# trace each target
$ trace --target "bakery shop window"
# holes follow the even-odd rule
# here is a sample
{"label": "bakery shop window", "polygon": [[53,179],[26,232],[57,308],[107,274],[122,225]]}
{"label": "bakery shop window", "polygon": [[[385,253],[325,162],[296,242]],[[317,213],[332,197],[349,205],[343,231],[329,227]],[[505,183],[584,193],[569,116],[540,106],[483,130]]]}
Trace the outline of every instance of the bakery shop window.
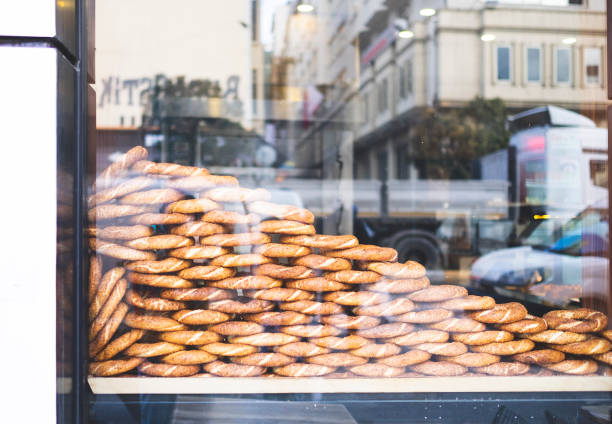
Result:
{"label": "bakery shop window", "polygon": [[[239,393],[324,392],[437,393],[464,386],[467,391],[554,391],[560,386],[604,388],[612,365],[607,317],[612,310],[609,293],[608,138],[602,58],[593,49],[606,43],[605,12],[592,3],[573,8],[539,2],[466,3],[459,9],[449,3],[417,11],[410,2],[300,1],[164,2],[156,0],[106,1],[96,4],[97,145],[88,153],[87,246],[83,259],[88,269],[87,318],[90,385],[95,393]],[[403,18],[412,37],[400,38],[394,22]],[[572,60],[584,57],[584,84],[571,84],[581,75]],[[508,387],[494,379],[508,376]]]}

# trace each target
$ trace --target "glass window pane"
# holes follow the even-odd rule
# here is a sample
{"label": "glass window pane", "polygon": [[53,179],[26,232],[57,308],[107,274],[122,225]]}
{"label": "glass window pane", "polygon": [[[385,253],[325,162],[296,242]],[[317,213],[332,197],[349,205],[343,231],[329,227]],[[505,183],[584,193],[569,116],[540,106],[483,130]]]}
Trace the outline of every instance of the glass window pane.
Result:
{"label": "glass window pane", "polygon": [[585,73],[585,82],[588,84],[598,84],[600,81],[601,55],[601,49],[597,48],[586,48],[584,51]]}
{"label": "glass window pane", "polygon": [[527,80],[530,82],[536,82],[540,81],[540,70],[541,66],[540,61],[540,48],[527,48]]}
{"label": "glass window pane", "polygon": [[510,47],[497,47],[497,79],[500,81],[510,81],[510,70],[511,64]]}
{"label": "glass window pane", "polygon": [[560,83],[566,83],[570,82],[571,76],[570,77],[571,69],[571,53],[569,49],[565,48],[557,48],[556,58],[557,62],[556,67],[556,81]]}

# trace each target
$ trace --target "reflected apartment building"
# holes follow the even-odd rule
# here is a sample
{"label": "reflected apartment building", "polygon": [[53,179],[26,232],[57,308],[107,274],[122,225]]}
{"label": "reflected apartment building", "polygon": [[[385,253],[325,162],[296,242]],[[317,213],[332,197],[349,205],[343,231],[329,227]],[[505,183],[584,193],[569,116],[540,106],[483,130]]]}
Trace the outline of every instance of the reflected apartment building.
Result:
{"label": "reflected apartment building", "polygon": [[475,97],[502,99],[509,114],[548,104],[573,110],[586,115],[601,126],[605,126],[606,90],[605,48],[606,38],[605,2],[601,0],[506,0],[494,1],[454,0],[423,1],[381,0],[320,0],[309,3],[315,8],[309,14],[297,11],[298,2],[289,2],[275,18],[283,20],[283,34],[275,39],[272,75],[284,74],[284,80],[293,93],[301,93],[299,114],[288,131],[298,167],[318,169],[325,178],[386,179],[422,178],[409,162],[412,129],[423,109],[432,108],[441,111],[463,108]]}

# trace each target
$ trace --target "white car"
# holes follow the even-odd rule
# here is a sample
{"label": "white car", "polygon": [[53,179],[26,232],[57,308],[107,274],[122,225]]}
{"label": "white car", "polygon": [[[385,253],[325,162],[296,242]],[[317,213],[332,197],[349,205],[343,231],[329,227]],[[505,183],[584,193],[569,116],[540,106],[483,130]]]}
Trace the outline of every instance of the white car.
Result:
{"label": "white car", "polygon": [[583,298],[607,296],[608,292],[609,261],[608,257],[609,243],[608,199],[606,197],[569,220],[557,219],[553,217],[539,217],[529,229],[528,235],[522,239],[523,246],[499,250],[483,256],[473,263],[470,276],[472,284],[479,286],[512,286],[517,287],[551,283],[559,285],[582,285]]}

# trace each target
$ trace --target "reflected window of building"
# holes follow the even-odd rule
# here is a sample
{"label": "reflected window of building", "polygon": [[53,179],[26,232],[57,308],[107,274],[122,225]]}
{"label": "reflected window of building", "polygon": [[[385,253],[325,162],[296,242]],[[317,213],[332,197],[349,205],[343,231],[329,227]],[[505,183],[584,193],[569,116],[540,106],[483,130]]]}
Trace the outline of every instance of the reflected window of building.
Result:
{"label": "reflected window of building", "polygon": [[507,82],[511,81],[511,46],[498,46],[496,50],[497,61],[497,71],[496,73],[497,81],[502,81]]}
{"label": "reflected window of building", "polygon": [[555,79],[557,83],[563,84],[567,84],[571,83],[571,52],[570,48],[566,47],[556,47],[556,54]]}
{"label": "reflected window of building", "polygon": [[405,64],[406,82],[406,89],[409,96],[413,93],[413,75],[412,64],[412,60],[407,60]]}
{"label": "reflected window of building", "polygon": [[385,78],[379,83],[378,88],[378,100],[379,112],[382,113],[386,111],[388,107],[388,80]]}
{"label": "reflected window of building", "polygon": [[602,57],[601,50],[598,48],[584,48],[584,67],[585,83],[591,85],[596,85],[600,84],[600,73]]}
{"label": "reflected window of building", "polygon": [[541,49],[538,47],[530,47],[526,49],[527,82],[541,82]]}
{"label": "reflected window of building", "polygon": [[396,175],[397,179],[409,179],[409,167],[410,165],[408,155],[408,147],[405,143],[396,147]]}
{"label": "reflected window of building", "polygon": [[367,124],[370,118],[369,105],[370,99],[369,92],[368,94],[367,92],[363,94],[361,105],[361,112],[362,124]]}
{"label": "reflected window of building", "polygon": [[398,76],[399,94],[401,99],[405,99],[407,97],[406,80],[406,65],[402,65],[404,66],[400,66]]}

